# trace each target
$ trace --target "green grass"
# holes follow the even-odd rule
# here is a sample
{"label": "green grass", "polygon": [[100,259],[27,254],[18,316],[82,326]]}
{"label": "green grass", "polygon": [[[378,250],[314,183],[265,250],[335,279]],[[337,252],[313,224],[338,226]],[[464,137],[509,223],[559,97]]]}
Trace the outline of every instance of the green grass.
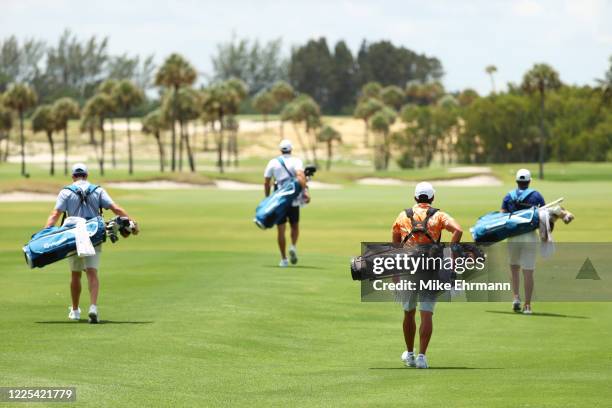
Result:
{"label": "green grass", "polygon": [[[410,204],[410,188],[368,187],[347,184],[340,190],[314,191],[313,204],[303,211],[299,267],[279,270],[274,231],[259,232],[250,222],[260,191],[109,191],[141,223],[142,235],[105,246],[102,260],[100,308],[104,325],[77,324],[66,321],[69,275],[64,261],[36,271],[27,269],[19,248],[44,222],[52,204],[38,203],[0,204],[0,386],[77,386],[79,406],[94,407],[144,406],[315,406],[590,407],[605,406],[612,400],[609,338],[612,327],[612,303],[536,303],[536,311],[571,316],[565,318],[491,313],[508,310],[508,303],[440,303],[435,312],[435,329],[428,355],[432,370],[403,369],[398,357],[404,348],[401,330],[401,311],[395,303],[360,303],[358,284],[350,280],[347,261],[360,250],[360,241],[387,240],[396,214]],[[612,218],[607,214],[612,197],[610,181],[561,182],[548,181],[534,184],[548,200],[562,195],[577,217],[574,224],[556,229],[557,241],[612,241]],[[436,204],[453,215],[466,229],[479,214],[497,208],[508,185],[490,188],[438,188]],[[21,183],[0,167],[0,184]],[[579,167],[582,175],[594,169],[588,166]],[[43,173],[31,177],[45,184]],[[82,308],[88,307],[86,285]],[[505,166],[496,166],[494,171],[503,173]]]}

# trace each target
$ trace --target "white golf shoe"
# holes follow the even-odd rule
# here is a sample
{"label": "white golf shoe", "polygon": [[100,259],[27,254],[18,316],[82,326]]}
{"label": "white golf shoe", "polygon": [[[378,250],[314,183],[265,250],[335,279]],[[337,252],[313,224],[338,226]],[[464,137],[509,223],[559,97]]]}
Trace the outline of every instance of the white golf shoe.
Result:
{"label": "white golf shoe", "polygon": [[279,262],[279,267],[288,267],[289,265],[289,263],[287,259],[281,259],[280,264]]}
{"label": "white golf shoe", "polygon": [[72,307],[69,307],[69,313],[68,318],[71,320],[76,321],[80,320],[80,316],[81,312],[80,308],[78,308],[75,310],[72,309]]}
{"label": "white golf shoe", "polygon": [[401,359],[407,367],[416,367],[416,362],[414,352],[412,352],[404,351],[401,356]]}
{"label": "white golf shoe", "polygon": [[520,299],[514,299],[512,305],[513,311],[517,313],[520,313],[521,309],[521,303]]}
{"label": "white golf shoe", "polygon": [[531,305],[525,304],[522,313],[526,315],[532,315],[533,311],[532,313]]}
{"label": "white golf shoe", "polygon": [[295,265],[298,261],[297,254],[297,250],[295,246],[293,245],[291,245],[289,249],[289,255],[291,264]]}
{"label": "white golf shoe", "polygon": [[88,315],[89,319],[89,323],[93,324],[97,324],[99,320],[97,306],[95,305],[91,305],[89,309]]}
{"label": "white golf shoe", "polygon": [[426,358],[424,354],[419,354],[416,359],[416,368],[423,369],[428,368],[428,364]]}

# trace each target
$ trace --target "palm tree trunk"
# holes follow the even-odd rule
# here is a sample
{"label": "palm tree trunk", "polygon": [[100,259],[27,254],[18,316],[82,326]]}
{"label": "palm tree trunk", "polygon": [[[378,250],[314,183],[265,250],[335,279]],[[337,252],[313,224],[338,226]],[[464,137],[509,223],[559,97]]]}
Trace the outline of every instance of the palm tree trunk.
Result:
{"label": "palm tree trunk", "polygon": [[[101,134],[100,149],[101,154],[100,155],[100,172],[103,177],[104,175],[105,153],[105,133],[103,120],[102,118],[100,125]],[[128,120],[128,141],[130,140],[129,137],[129,117]]]}
{"label": "palm tree trunk", "polygon": [[26,176],[25,151],[24,127],[23,123],[24,121],[23,114],[23,110],[19,110],[20,132],[21,162],[21,174],[22,176]]}
{"label": "palm tree trunk", "polygon": [[165,161],[163,144],[161,138],[160,132],[156,132],[154,135],[156,139],[158,146],[159,153],[160,167],[160,172],[164,173],[165,167],[164,163]]}
{"label": "palm tree trunk", "polygon": [[332,154],[332,139],[330,138],[327,142],[327,162],[326,169],[329,170],[330,170],[331,166]]}
{"label": "palm tree trunk", "polygon": [[238,155],[238,131],[236,130],[234,130],[234,136],[233,134],[234,142],[233,148],[234,158],[234,166],[237,168],[239,164]]}
{"label": "palm tree trunk", "polygon": [[545,142],[545,128],[544,124],[545,106],[544,102],[545,98],[544,92],[542,89],[540,92],[540,130],[539,153],[539,179],[544,180],[544,164]]}
{"label": "palm tree trunk", "polygon": [[114,124],[114,119],[110,117],[111,131],[111,156],[112,164],[113,168],[116,168],[117,163],[116,162],[116,138]]}
{"label": "palm tree trunk", "polygon": [[217,163],[220,173],[224,173],[223,162],[223,142],[224,132],[223,115],[219,115],[220,119],[219,121],[220,123],[220,128],[218,136],[217,147],[218,154]]}
{"label": "palm tree trunk", "polygon": [[47,132],[47,136],[50,147],[51,158],[50,167],[50,174],[52,177],[55,173],[54,166],[54,143],[52,135],[52,132]]}
{"label": "palm tree trunk", "polygon": [[368,121],[366,120],[364,120],[364,147],[368,147],[369,145],[369,140],[368,125]]}
{"label": "palm tree trunk", "polygon": [[383,132],[383,142],[384,162],[384,169],[387,170],[389,165],[390,153],[388,139],[388,135],[386,131],[384,134]]}
{"label": "palm tree trunk", "polygon": [[296,134],[298,138],[298,140],[302,149],[303,150],[306,161],[309,161],[308,149],[306,147],[304,143],[300,133],[295,123],[293,123],[293,127]]}
{"label": "palm tree trunk", "polygon": [[184,136],[185,140],[185,145],[187,156],[189,162],[190,170],[192,173],[196,171],[194,157],[191,149],[190,142],[189,134],[188,130],[188,126],[187,125],[187,130],[184,132],[186,132]]}
{"label": "palm tree trunk", "polygon": [[[130,118],[128,115],[126,118],[127,123],[127,127],[128,149],[128,165],[129,169],[128,170],[130,175],[134,174],[133,173],[133,154],[132,143],[130,125]],[[103,138],[104,136],[104,131],[103,133]]]}
{"label": "palm tree trunk", "polygon": [[226,152],[227,157],[226,158],[226,167],[232,166],[231,165],[231,157],[233,150],[233,130],[230,129],[228,133]]}
{"label": "palm tree trunk", "polygon": [[66,122],[66,126],[64,128],[64,141],[63,139],[64,145],[64,175],[68,175],[68,134],[67,129],[68,125]]}
{"label": "palm tree trunk", "polygon": [[204,122],[203,144],[203,151],[206,152],[208,151],[208,141],[209,131],[208,124]]}
{"label": "palm tree trunk", "polygon": [[179,172],[182,172],[183,166],[183,154],[184,140],[184,136],[183,121],[179,120],[179,139],[178,160],[178,164]]}
{"label": "palm tree trunk", "polygon": [[173,173],[176,169],[176,131],[175,126],[176,122],[177,102],[177,96],[178,88],[179,87],[175,86],[173,92],[173,104],[172,115],[171,130],[172,134],[171,145],[171,169]]}

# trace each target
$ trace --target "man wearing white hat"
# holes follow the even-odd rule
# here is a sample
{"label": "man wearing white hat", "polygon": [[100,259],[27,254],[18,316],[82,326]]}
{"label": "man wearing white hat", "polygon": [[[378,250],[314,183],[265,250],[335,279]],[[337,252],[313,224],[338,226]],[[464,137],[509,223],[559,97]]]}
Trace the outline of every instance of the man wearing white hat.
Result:
{"label": "man wearing white hat", "polygon": [[269,161],[264,172],[264,191],[266,198],[271,194],[272,186],[272,177],[275,181],[274,185],[275,189],[282,187],[284,183],[288,182],[293,178],[297,178],[302,186],[303,192],[293,203],[287,214],[287,216],[277,224],[277,240],[281,256],[280,267],[287,267],[289,263],[286,252],[286,241],[285,234],[287,221],[289,222],[291,233],[291,244],[289,248],[289,255],[291,264],[296,264],[298,260],[296,247],[299,235],[299,227],[300,203],[309,203],[310,197],[307,188],[303,163],[301,159],[292,156],[292,143],[287,139],[283,139],[279,145],[281,155]]}
{"label": "man wearing white hat", "polygon": [[[82,163],[76,163],[72,169],[72,177],[73,183],[63,188],[58,195],[54,209],[49,216],[45,228],[55,225],[62,214],[89,219],[93,218],[101,214],[102,209],[110,209],[114,214],[130,218],[126,211],[115,203],[103,188],[89,183],[87,166]],[[88,314],[90,323],[98,323],[99,319],[97,304],[99,285],[97,273],[100,261],[101,245],[95,247],[96,255],[87,257],[82,257],[73,256],[68,259],[72,274],[71,281],[71,290],[72,304],[70,308],[68,318],[76,321],[80,320],[81,311],[79,307],[79,302],[81,290],[81,277],[83,269],[87,275],[90,294],[90,306]]]}
{"label": "man wearing white hat", "polygon": [[[523,309],[523,314],[532,314],[531,301],[534,286],[533,275],[535,267],[537,244],[539,240],[536,230],[508,239],[509,260],[511,273],[511,283],[514,297],[513,302],[513,309],[516,313],[521,311],[521,303],[519,291],[520,283],[520,270],[523,270],[525,298]],[[516,178],[517,188],[507,193],[503,200],[502,204],[501,211],[510,213],[535,206],[538,207],[545,205],[544,197],[536,190],[529,188],[531,177],[530,171],[526,169],[519,169],[516,174]]]}
{"label": "man wearing white hat", "polygon": [[[451,249],[456,250],[462,236],[462,230],[460,226],[451,216],[431,206],[434,199],[435,191],[432,185],[427,182],[420,182],[415,188],[414,197],[416,204],[412,207],[401,212],[396,219],[392,229],[392,242],[398,244],[403,243],[407,245],[430,244],[439,242],[443,229],[451,233]],[[407,349],[403,353],[401,358],[407,366],[421,368],[429,368],[425,355],[433,330],[433,312],[435,304],[435,294],[426,292],[412,292],[407,302],[403,304],[404,312],[403,331]],[[419,330],[419,354],[415,357],[414,346],[416,331],[416,323],[415,319],[417,300],[419,304],[421,322]]]}

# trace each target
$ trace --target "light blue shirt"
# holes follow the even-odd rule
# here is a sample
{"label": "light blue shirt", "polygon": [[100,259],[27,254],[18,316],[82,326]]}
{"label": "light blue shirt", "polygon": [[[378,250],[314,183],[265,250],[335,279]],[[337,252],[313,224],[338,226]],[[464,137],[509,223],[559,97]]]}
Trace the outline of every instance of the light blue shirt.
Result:
{"label": "light blue shirt", "polygon": [[[86,201],[82,203],[80,197],[73,192],[67,189],[62,189],[58,195],[56,202],[55,209],[62,212],[66,212],[68,216],[75,216],[87,219],[93,218],[99,215],[99,208],[109,209],[113,202],[111,198],[103,188],[100,187],[90,194]],[[87,180],[77,180],[72,184],[85,191],[90,184]]]}

